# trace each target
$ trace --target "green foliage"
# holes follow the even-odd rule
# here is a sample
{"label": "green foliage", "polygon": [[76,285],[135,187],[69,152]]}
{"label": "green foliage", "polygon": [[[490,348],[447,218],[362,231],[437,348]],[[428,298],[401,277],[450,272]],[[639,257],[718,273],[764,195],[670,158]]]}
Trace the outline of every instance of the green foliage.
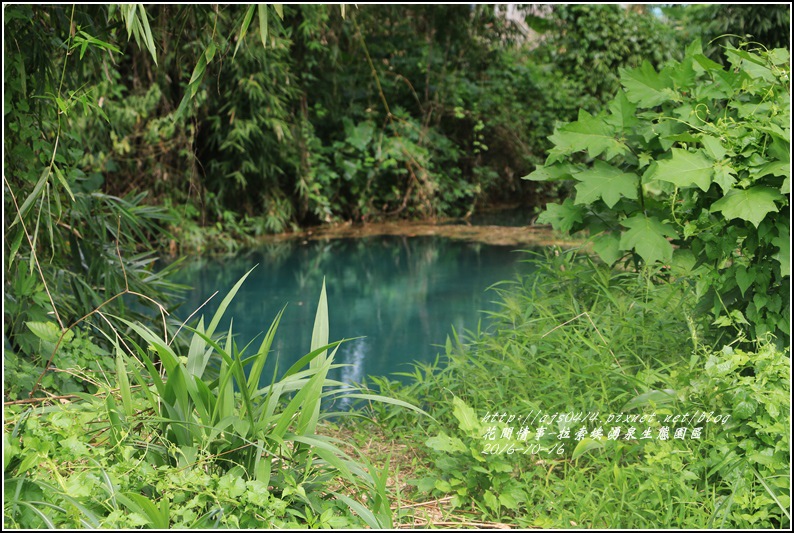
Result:
{"label": "green foliage", "polygon": [[595,116],[582,111],[578,121],[557,129],[551,139],[554,144],[544,167],[529,175],[527,179],[546,181],[572,178],[577,181],[575,198],[545,212],[538,221],[551,223],[555,228],[566,232],[589,231],[597,253],[610,264],[626,257],[646,264],[669,263],[678,272],[693,272],[702,304],[710,310],[719,326],[748,327],[751,338],[773,332],[784,345],[788,337],[789,305],[784,297],[790,286],[789,248],[790,120],[789,56],[786,50],[725,49],[733,69],[727,70],[704,56],[698,41],[689,47],[684,61],[671,63],[658,72],[647,63],[638,69],[621,70],[623,88],[604,111]]}
{"label": "green foliage", "polygon": [[[790,525],[789,508],[790,361],[787,352],[764,340],[751,349],[713,348],[702,343],[708,325],[694,315],[696,294],[681,280],[662,280],[651,273],[618,272],[568,254],[543,258],[538,264],[539,275],[496,286],[502,304],[485,330],[472,331],[463,343],[453,334],[446,347],[447,366],[417,369],[414,381],[406,386],[382,383],[389,392],[423,407],[439,422],[423,428],[404,412],[378,415],[391,427],[426,445],[429,458],[427,469],[414,482],[420,491],[437,497],[447,495],[462,509],[474,509],[478,517],[529,527],[673,528],[786,528]],[[532,413],[598,413],[598,423],[584,424],[590,436],[574,437],[581,424],[508,421],[511,414],[520,419]],[[647,422],[620,422],[621,437],[607,438],[609,415],[648,416]],[[673,422],[687,414],[694,419],[706,414],[713,421]],[[642,438],[645,430],[657,437],[666,425],[671,438]],[[675,428],[687,428],[686,438],[672,438]],[[528,443],[537,444],[546,451],[526,453]],[[527,440],[517,437],[522,424],[528,426]],[[494,421],[483,416],[497,412],[506,415]],[[694,427],[702,427],[700,437],[689,438]],[[570,437],[557,438],[566,426]],[[592,435],[602,424],[603,436]],[[632,429],[634,437],[624,437]]]}
{"label": "green foliage", "polygon": [[[372,394],[327,378],[339,342],[327,343],[329,314],[324,287],[319,300],[310,351],[281,377],[262,385],[262,372],[282,314],[278,313],[254,356],[236,347],[231,329],[217,341],[214,332],[247,274],[228,293],[205,329],[203,317],[192,331],[186,353],[141,324],[120,319],[143,340],[143,347],[131,339],[117,340],[114,379],[98,383],[98,395],[79,394],[81,402],[13,413],[4,431],[5,489],[14,496],[4,502],[5,527],[173,527],[250,527],[273,526],[345,527],[363,523],[374,528],[391,526],[391,513],[385,489],[386,474],[354,459],[340,449],[338,441],[317,434],[318,423],[331,416],[355,416],[350,413],[329,413],[320,405],[323,400],[348,398],[387,403],[422,411],[404,402]],[[31,324],[33,332],[52,341],[59,332],[43,325]]]}
{"label": "green foliage", "polygon": [[663,5],[661,9],[669,23],[674,24],[686,42],[699,38],[706,44],[706,55],[720,62],[719,49],[730,44],[737,47],[741,41],[751,41],[768,49],[789,47],[791,36],[791,21],[790,4],[681,4],[679,5]]}
{"label": "green foliage", "polygon": [[767,341],[758,343],[754,351],[745,351],[727,346],[718,352],[705,354],[704,374],[693,378],[688,393],[690,399],[704,411],[730,412],[733,420],[714,436],[713,447],[703,459],[708,472],[717,472],[724,480],[731,493],[722,499],[720,510],[713,523],[720,524],[728,520],[742,528],[784,528],[790,525],[790,427],[791,393],[790,356]]}
{"label": "green foliage", "polygon": [[674,41],[673,30],[652,14],[642,9],[628,9],[623,6],[591,4],[587,5],[555,5],[546,17],[545,38],[538,49],[533,52],[552,70],[546,75],[552,78],[543,85],[549,93],[546,97],[551,106],[550,112],[557,113],[560,120],[574,120],[578,108],[597,113],[608,102],[620,86],[619,69],[640,66],[643,61],[648,61],[655,67],[670,59],[671,45]]}
{"label": "green foliage", "polygon": [[[4,18],[5,120],[7,134],[4,138],[4,208],[7,215],[4,254],[4,336],[13,352],[8,359],[18,370],[34,372],[31,389],[49,385],[54,392],[73,392],[78,381],[68,384],[65,373],[44,377],[51,364],[66,372],[101,365],[106,349],[83,335],[74,332],[89,325],[110,331],[110,326],[96,311],[109,311],[141,317],[129,309],[133,292],[144,306],[151,306],[152,297],[165,301],[178,288],[167,281],[168,271],[154,273],[151,241],[168,217],[164,210],[144,204],[146,193],[109,194],[102,190],[111,163],[95,153],[108,147],[90,127],[110,120],[103,107],[106,84],[95,67],[121,54],[113,42],[119,24],[105,8],[91,8],[81,12],[67,6],[44,8],[19,5],[7,7]],[[128,28],[152,42],[143,7],[125,14]],[[9,392],[13,398],[26,391],[20,383],[31,384],[30,377],[14,384]],[[95,21],[108,16],[109,24],[97,27]],[[92,386],[84,381],[76,387],[90,390]],[[49,338],[57,331],[57,341]]]}

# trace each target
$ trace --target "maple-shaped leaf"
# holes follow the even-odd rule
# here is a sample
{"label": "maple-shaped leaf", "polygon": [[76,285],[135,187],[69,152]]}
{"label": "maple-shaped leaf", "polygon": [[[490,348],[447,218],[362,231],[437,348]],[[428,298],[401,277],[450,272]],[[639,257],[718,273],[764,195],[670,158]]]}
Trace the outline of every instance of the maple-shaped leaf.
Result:
{"label": "maple-shaped leaf", "polygon": [[593,249],[604,262],[611,265],[620,259],[623,255],[620,250],[619,245],[620,244],[619,237],[611,233],[603,233],[592,238]]}
{"label": "maple-shaped leaf", "polygon": [[618,131],[627,132],[639,122],[635,114],[637,106],[629,101],[625,93],[621,91],[607,106],[611,114],[606,117],[605,121],[616,128]]}
{"label": "maple-shaped leaf", "polygon": [[628,99],[642,107],[654,107],[675,98],[675,93],[673,89],[672,80],[667,76],[660,75],[646,59],[639,68],[629,69],[620,69],[620,75],[621,83],[625,89]]}
{"label": "maple-shaped leaf", "polygon": [[673,227],[668,224],[660,222],[656,217],[648,217],[639,213],[620,223],[628,229],[621,236],[619,247],[622,250],[635,250],[647,264],[651,264],[662,261],[670,263],[674,249],[666,237],[678,237]]}
{"label": "maple-shaped leaf", "polygon": [[702,150],[691,152],[682,149],[672,148],[672,159],[660,161],[652,178],[664,181],[670,182],[681,188],[687,188],[695,185],[706,192],[712,182],[714,161],[709,158]]}
{"label": "maple-shaped leaf", "polygon": [[700,140],[704,147],[705,152],[714,160],[719,161],[723,159],[727,155],[727,150],[722,145],[719,139],[713,136],[707,135],[703,135]]}
{"label": "maple-shaped leaf", "polygon": [[548,166],[543,166],[538,168],[526,176],[525,175],[522,179],[534,181],[558,181],[572,178],[572,174],[580,170],[578,166],[570,163],[558,163]]}
{"label": "maple-shaped leaf", "polygon": [[711,212],[721,212],[726,219],[731,220],[737,218],[750,222],[757,228],[767,213],[779,211],[775,201],[785,202],[786,198],[779,192],[773,188],[756,186],[746,189],[732,189],[725,196],[714,203],[711,208]]}
{"label": "maple-shaped leaf", "polygon": [[600,117],[594,117],[585,110],[580,110],[578,120],[560,127],[549,137],[555,146],[549,153],[547,164],[557,161],[563,157],[579,151],[587,151],[590,158],[594,158],[602,154],[608,159],[627,152],[627,146],[615,138],[615,129]]}
{"label": "maple-shaped leaf", "polygon": [[[669,75],[679,90],[688,90],[693,86],[697,76],[696,70],[694,66],[694,61],[692,57],[686,57],[680,64],[669,70]],[[663,72],[667,73],[665,68]]]}
{"label": "maple-shaped leaf", "polygon": [[574,204],[591,204],[601,198],[610,209],[623,197],[638,199],[638,192],[639,178],[636,174],[623,172],[619,169],[597,159],[592,168],[573,175],[579,182],[576,186],[577,194]]}
{"label": "maple-shaped leaf", "polygon": [[545,211],[539,215],[537,222],[541,224],[551,224],[554,229],[565,233],[569,233],[575,223],[582,223],[584,211],[581,207],[576,206],[570,199],[566,199],[562,204],[555,204],[551,203],[547,204]]}
{"label": "maple-shaped leaf", "polygon": [[736,181],[736,171],[728,165],[722,162],[714,163],[714,172],[713,181],[719,185],[724,193],[727,193],[733,186]]}

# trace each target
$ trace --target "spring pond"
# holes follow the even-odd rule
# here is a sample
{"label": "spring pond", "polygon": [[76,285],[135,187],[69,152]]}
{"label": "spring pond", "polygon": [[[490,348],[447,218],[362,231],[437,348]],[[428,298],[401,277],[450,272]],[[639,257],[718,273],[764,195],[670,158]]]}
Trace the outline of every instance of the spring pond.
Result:
{"label": "spring pond", "polygon": [[327,240],[293,240],[271,243],[230,258],[189,258],[176,280],[193,287],[175,315],[184,320],[217,290],[218,294],[197,313],[208,323],[224,296],[247,271],[256,266],[228,308],[218,331],[226,331],[233,316],[232,330],[239,348],[252,343],[245,353],[251,355],[258,349],[264,334],[279,311],[286,306],[271,349],[262,379],[269,382],[275,371],[279,376],[309,351],[318,298],[325,278],[329,313],[330,341],[352,339],[341,344],[334,362],[349,365],[332,371],[328,377],[348,383],[362,382],[369,375],[388,376],[392,379],[402,379],[393,372],[411,372],[413,361],[430,362],[445,351],[443,346],[453,327],[460,334],[477,328],[478,320],[488,320],[481,311],[496,310],[497,292],[487,289],[496,282],[515,279],[517,273],[531,273],[530,255],[516,246],[499,246],[432,236],[381,236]]}

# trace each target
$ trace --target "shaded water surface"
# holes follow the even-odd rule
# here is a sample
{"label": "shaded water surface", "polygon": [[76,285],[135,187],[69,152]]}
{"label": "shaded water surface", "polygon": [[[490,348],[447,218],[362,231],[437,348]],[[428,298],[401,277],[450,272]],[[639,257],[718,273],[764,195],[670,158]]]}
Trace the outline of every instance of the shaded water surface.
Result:
{"label": "shaded water surface", "polygon": [[207,324],[225,294],[248,270],[257,265],[228,309],[220,331],[226,331],[231,316],[238,347],[254,341],[247,354],[253,354],[278,311],[287,306],[275,337],[264,378],[271,379],[277,357],[279,374],[309,351],[315,312],[324,276],[326,281],[330,321],[330,341],[360,337],[340,345],[335,362],[353,365],[335,371],[330,377],[350,383],[362,381],[367,375],[383,375],[410,370],[412,361],[431,362],[440,352],[452,325],[458,332],[476,328],[480,310],[495,310],[496,293],[485,289],[499,281],[513,279],[518,272],[528,273],[532,267],[523,261],[529,256],[510,247],[485,245],[432,237],[399,237],[390,236],[324,241],[291,241],[274,244],[227,259],[194,258],[184,267],[179,280],[193,287],[177,315],[184,319],[216,291],[221,291],[202,310]]}

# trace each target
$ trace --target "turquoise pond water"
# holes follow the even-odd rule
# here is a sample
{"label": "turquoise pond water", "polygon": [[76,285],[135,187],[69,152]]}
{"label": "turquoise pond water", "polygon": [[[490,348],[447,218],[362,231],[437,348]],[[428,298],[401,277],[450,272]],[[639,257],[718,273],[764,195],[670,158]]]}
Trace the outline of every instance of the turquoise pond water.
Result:
{"label": "turquoise pond water", "polygon": [[225,294],[248,270],[257,265],[226,312],[219,332],[228,329],[229,317],[233,317],[233,331],[239,348],[254,340],[247,354],[253,354],[278,311],[287,306],[275,337],[263,379],[271,380],[278,359],[278,373],[282,373],[309,350],[316,308],[324,276],[326,283],[330,322],[330,341],[360,337],[341,344],[334,362],[351,365],[334,371],[329,377],[349,383],[361,382],[368,375],[389,376],[393,379],[403,379],[389,374],[410,371],[413,361],[430,362],[444,352],[443,345],[453,326],[459,332],[476,329],[478,320],[487,318],[481,311],[496,310],[497,293],[487,288],[500,281],[514,279],[518,273],[530,273],[533,267],[525,262],[529,255],[509,247],[470,243],[435,237],[384,237],[321,241],[293,241],[273,244],[224,259],[188,258],[177,280],[193,287],[175,316],[184,319],[216,291],[221,291],[200,312],[208,322]]}

